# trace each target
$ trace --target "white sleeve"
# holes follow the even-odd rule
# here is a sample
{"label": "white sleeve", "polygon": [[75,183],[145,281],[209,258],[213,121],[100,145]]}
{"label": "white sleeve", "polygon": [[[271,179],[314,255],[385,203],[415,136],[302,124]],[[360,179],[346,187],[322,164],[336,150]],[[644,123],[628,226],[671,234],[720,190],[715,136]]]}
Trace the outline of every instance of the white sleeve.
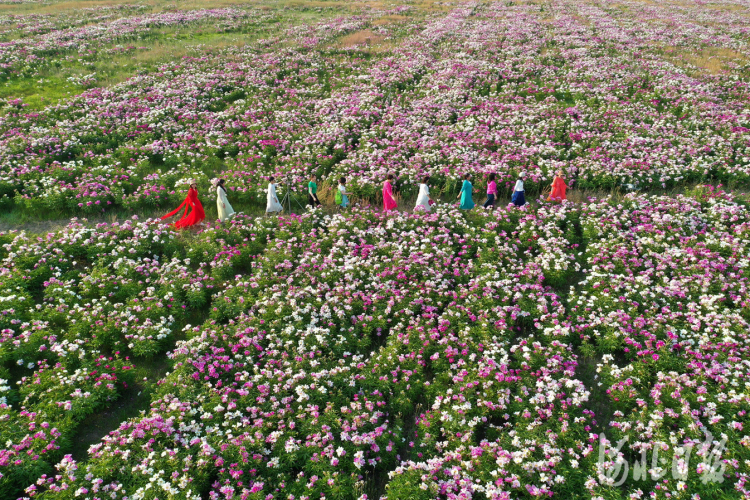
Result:
{"label": "white sleeve", "polygon": [[514,190],[515,191],[522,191],[524,190],[523,181],[519,179],[516,184]]}

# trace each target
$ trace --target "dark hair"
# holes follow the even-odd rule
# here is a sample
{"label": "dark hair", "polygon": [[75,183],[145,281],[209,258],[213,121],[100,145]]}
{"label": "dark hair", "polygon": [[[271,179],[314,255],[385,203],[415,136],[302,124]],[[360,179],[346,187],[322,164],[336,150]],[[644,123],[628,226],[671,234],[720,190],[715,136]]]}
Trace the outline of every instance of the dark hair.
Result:
{"label": "dark hair", "polygon": [[494,173],[490,173],[489,176],[489,181],[494,181],[496,177],[496,174]]}
{"label": "dark hair", "polygon": [[269,179],[269,181],[273,181],[274,180],[274,176],[270,176]]}
{"label": "dark hair", "polygon": [[389,180],[393,180],[394,177],[393,174],[388,174],[387,179]]}
{"label": "dark hair", "polygon": [[345,177],[341,177],[339,180],[340,184],[345,184],[346,181]]}
{"label": "dark hair", "polygon": [[223,179],[219,179],[218,184],[219,188],[220,186],[226,193],[226,188],[224,187],[225,179],[221,178]]}
{"label": "dark hair", "polygon": [[427,184],[428,180],[429,182],[430,177],[431,176],[427,175],[425,177],[424,175],[423,182],[425,184]]}
{"label": "dark hair", "polygon": [[470,172],[469,174],[468,172],[464,174],[464,179],[467,180],[468,180],[469,176],[470,178]]}

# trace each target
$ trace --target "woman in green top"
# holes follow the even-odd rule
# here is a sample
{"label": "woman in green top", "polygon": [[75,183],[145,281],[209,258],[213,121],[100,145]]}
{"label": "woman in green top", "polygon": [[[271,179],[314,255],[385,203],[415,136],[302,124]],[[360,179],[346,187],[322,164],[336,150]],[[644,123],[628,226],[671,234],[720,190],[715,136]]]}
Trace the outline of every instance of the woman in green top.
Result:
{"label": "woman in green top", "polygon": [[473,187],[469,180],[470,174],[464,174],[464,179],[463,183],[459,197],[461,201],[460,208],[467,210],[474,208],[475,205],[472,198]]}
{"label": "woman in green top", "polygon": [[310,182],[308,184],[308,204],[314,208],[321,205],[321,203],[318,198],[316,192],[317,194],[317,188],[316,177],[313,173],[310,178]]}

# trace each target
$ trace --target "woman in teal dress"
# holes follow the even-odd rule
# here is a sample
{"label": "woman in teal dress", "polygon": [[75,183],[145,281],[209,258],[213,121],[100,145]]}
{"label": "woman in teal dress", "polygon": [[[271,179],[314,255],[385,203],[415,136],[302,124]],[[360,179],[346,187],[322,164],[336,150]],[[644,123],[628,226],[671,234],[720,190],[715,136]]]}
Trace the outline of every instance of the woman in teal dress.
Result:
{"label": "woman in teal dress", "polygon": [[461,201],[460,208],[467,210],[474,208],[475,205],[472,198],[473,187],[470,181],[469,182],[470,175],[468,173],[464,175],[464,179],[463,183],[459,197]]}

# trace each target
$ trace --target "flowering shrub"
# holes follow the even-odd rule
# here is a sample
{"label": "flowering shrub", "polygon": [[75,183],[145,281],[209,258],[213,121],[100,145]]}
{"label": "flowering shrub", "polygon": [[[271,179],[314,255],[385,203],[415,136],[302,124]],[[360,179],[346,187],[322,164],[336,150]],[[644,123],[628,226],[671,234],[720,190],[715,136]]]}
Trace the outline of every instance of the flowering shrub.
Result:
{"label": "flowering shrub", "polygon": [[[11,437],[0,452],[0,482],[5,492],[43,498],[161,498],[168,495],[184,498],[360,498],[502,498],[518,496],[637,496],[639,490],[663,498],[683,492],[705,496],[720,488],[744,492],[747,474],[747,404],[744,336],[748,328],[742,232],[748,227],[748,210],[728,193],[710,195],[595,200],[578,206],[566,203],[468,213],[438,203],[434,214],[379,214],[367,211],[255,219],[244,216],[191,235],[136,221],[88,227],[76,221],[54,237],[39,240],[16,234],[3,246],[6,306],[20,312],[4,324],[2,343],[2,427]],[[123,423],[91,448],[83,462],[66,455],[81,419],[112,403],[121,388],[133,383],[131,368],[166,352],[171,361],[147,412]],[[663,457],[682,456],[676,477],[662,460],[620,483],[615,466],[658,448]],[[719,460],[705,445],[707,433],[728,440]],[[36,432],[44,423],[58,435]]]}
{"label": "flowering shrub", "polygon": [[[434,194],[456,194],[463,173],[473,173],[478,186],[489,172],[497,173],[500,189],[508,194],[520,170],[526,171],[526,190],[532,195],[548,184],[556,170],[562,169],[568,181],[583,187],[641,189],[712,180],[745,182],[748,178],[747,129],[743,105],[748,93],[740,78],[746,21],[727,0],[692,7],[679,2],[624,8],[567,0],[553,9],[525,2],[464,3],[435,16],[412,7],[364,8],[343,16],[321,6],[318,19],[299,24],[295,8],[259,10],[232,8],[144,14],[137,5],[111,11],[84,11],[79,18],[46,19],[38,34],[27,30],[38,18],[6,23],[14,38],[0,52],[9,73],[66,57],[90,61],[136,37],[157,36],[161,29],[210,23],[217,29],[260,34],[264,37],[220,50],[194,49],[187,56],[108,88],[94,88],[33,114],[24,111],[22,99],[10,99],[0,126],[0,193],[31,214],[44,209],[66,214],[96,213],[121,206],[129,209],[164,208],[164,194],[183,191],[176,181],[194,176],[226,176],[230,200],[240,209],[264,204],[268,176],[290,181],[289,189],[302,194],[310,172],[321,177],[321,195],[343,174],[352,193],[375,200],[386,173],[396,173],[401,197],[415,196],[420,178],[429,173]],[[346,34],[383,33],[382,45],[341,46]],[[72,79],[84,86],[96,85],[89,68]],[[692,52],[716,54],[705,58],[706,69],[689,63]],[[61,177],[59,163],[81,162],[81,167]],[[107,175],[86,175],[93,166],[111,169]]]}
{"label": "flowering shrub", "polygon": [[[727,474],[738,478],[737,490],[746,495],[748,440],[744,432],[747,422],[748,393],[743,390],[748,375],[745,340],[748,330],[748,291],[746,286],[747,244],[743,237],[748,227],[748,213],[725,194],[705,195],[716,192],[712,188],[696,191],[696,199],[683,197],[648,200],[626,199],[622,207],[604,203],[589,206],[581,222],[592,236],[586,248],[588,273],[573,307],[576,335],[581,337],[583,350],[602,353],[596,369],[614,411],[608,435],[614,443],[626,438],[628,446],[621,451],[641,459],[641,453],[658,448],[666,457],[683,456],[682,474],[676,480],[662,463],[647,461],[647,473],[652,479],[665,478],[655,489],[656,497],[667,498],[669,492],[694,491],[703,486],[702,464],[709,458],[704,443],[706,434],[728,439],[728,457],[721,462]],[[594,494],[606,494],[614,480],[599,470],[587,487]],[[690,465],[690,453],[691,449],[695,454]]]}
{"label": "flowering shrub", "polygon": [[[0,498],[84,499],[306,499],[709,498],[750,496],[748,240],[748,203],[716,186],[700,184],[676,196],[637,195],[466,212],[438,201],[432,213],[323,212],[254,219],[238,212],[230,221],[181,232],[152,220],[93,224],[77,219],[54,234],[0,233]],[[75,14],[14,16],[0,19],[2,73],[19,78],[73,57],[85,66],[100,56],[137,50],[129,41],[158,36],[157,29],[212,24],[219,30],[269,35],[220,50],[189,49],[189,55],[106,88],[97,88],[93,69],[70,81],[92,89],[31,114],[21,98],[8,98],[0,121],[0,196],[2,207],[33,213],[99,214],[115,207],[136,212],[167,209],[182,201],[187,178],[195,178],[205,202],[210,179],[223,176],[236,209],[262,204],[270,175],[298,195],[311,172],[319,175],[321,195],[343,174],[353,194],[376,200],[384,175],[396,171],[400,196],[413,196],[419,178],[429,173],[434,197],[456,194],[463,173],[473,173],[477,188],[491,171],[506,191],[523,170],[530,199],[562,168],[568,180],[584,187],[646,189],[714,179],[743,183],[748,179],[746,85],[741,77],[748,23],[731,0],[697,6],[683,2],[615,4],[566,0],[552,4],[528,2],[445,3],[428,15],[416,6],[359,6],[344,16],[328,8],[286,6],[305,14],[306,24],[290,25],[281,8],[145,12],[142,6],[99,7]],[[87,422],[112,409],[143,382],[135,372],[166,359],[150,400],[81,454],[73,446]],[[698,49],[722,55],[720,69],[690,65],[678,56]],[[348,44],[363,33],[376,33],[382,42]]]}

